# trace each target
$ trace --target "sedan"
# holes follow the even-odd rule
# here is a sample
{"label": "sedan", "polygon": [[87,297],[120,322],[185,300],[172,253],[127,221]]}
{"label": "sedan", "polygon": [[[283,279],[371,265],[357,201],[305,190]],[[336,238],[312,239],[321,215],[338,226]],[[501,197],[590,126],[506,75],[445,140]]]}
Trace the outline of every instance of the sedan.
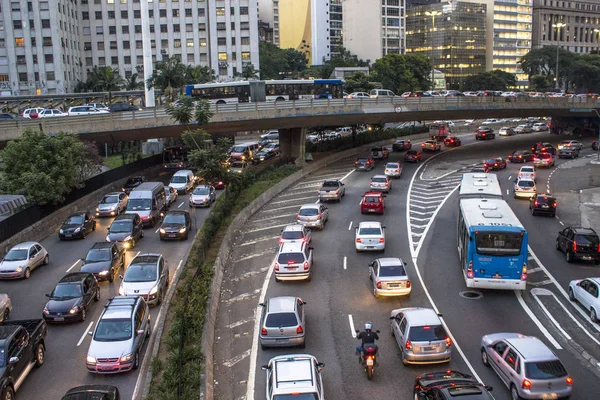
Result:
{"label": "sedan", "polygon": [[178,197],[178,193],[176,189],[170,186],[165,186],[165,191],[167,203],[167,207],[174,203],[177,199]]}
{"label": "sedan", "polygon": [[372,282],[372,292],[375,297],[386,296],[406,296],[410,295],[412,288],[405,269],[406,263],[398,258],[380,258],[369,264],[369,278]]}
{"label": "sedan", "polygon": [[590,314],[590,317],[593,322],[598,322],[598,315],[600,315],[600,278],[588,278],[586,279],[570,281],[568,291],[570,300],[579,302]]}
{"label": "sedan", "polygon": [[124,192],[113,192],[105,195],[100,201],[96,209],[96,217],[111,216],[116,216],[126,209],[128,201],[128,195]]}
{"label": "sedan", "polygon": [[38,118],[55,118],[66,117],[69,115],[68,114],[60,110],[50,109],[45,109],[38,114]]}
{"label": "sedan", "polygon": [[86,320],[87,311],[91,304],[100,300],[100,289],[97,281],[91,273],[85,272],[74,272],[66,275],[60,280],[52,292],[46,295],[49,299],[43,310],[43,318],[48,322],[67,322],[75,320],[84,321]]}
{"label": "sedan", "polygon": [[361,251],[378,251],[385,252],[385,226],[382,226],[380,222],[360,222],[358,226],[355,229],[355,248],[357,253]]}
{"label": "sedan", "polygon": [[139,111],[142,109],[140,108],[127,103],[119,102],[120,103],[115,103],[111,105],[108,107],[109,111],[114,113],[115,112],[135,111]]}
{"label": "sedan", "polygon": [[98,281],[108,281],[112,283],[116,274],[125,267],[125,263],[124,250],[119,247],[116,243],[106,242],[98,242],[89,250],[86,256],[82,261],[81,271],[92,273]]}
{"label": "sedan", "polygon": [[412,144],[410,140],[402,140],[400,139],[395,141],[392,145],[392,150],[396,152],[397,151],[403,151],[410,150],[412,146]]}
{"label": "sedan", "polygon": [[491,158],[484,161],[485,166],[490,170],[495,170],[497,171],[501,169],[506,169],[507,167],[507,162],[501,157],[493,157],[495,158]]}
{"label": "sedan", "polygon": [[532,133],[533,131],[532,127],[530,125],[526,124],[521,124],[523,125],[519,125],[515,128],[515,132],[520,133]]}
{"label": "sedan", "polygon": [[386,175],[376,175],[371,178],[370,185],[370,191],[382,191],[386,193],[390,192],[392,188],[392,182],[390,178]]}
{"label": "sedan", "polygon": [[579,157],[579,151],[577,148],[573,147],[564,147],[558,151],[558,157],[562,159],[563,158],[569,158],[573,159],[577,157]]}
{"label": "sedan", "polygon": [[511,136],[515,134],[514,130],[512,128],[508,127],[501,127],[498,133],[501,136]]}
{"label": "sedan", "polygon": [[458,371],[450,370],[445,371],[426,373],[416,377],[413,393],[415,399],[453,400],[458,397],[462,400],[494,400],[494,398],[490,393],[492,388],[484,385],[471,376]]}
{"label": "sedan", "polygon": [[461,139],[457,137],[448,137],[444,139],[444,145],[450,147],[456,147],[461,145]]}
{"label": "sedan", "polygon": [[6,294],[0,294],[0,317],[2,322],[7,321],[12,311],[12,305],[10,297]]}
{"label": "sedan", "polygon": [[508,157],[510,162],[515,163],[525,163],[527,162],[534,161],[536,157],[533,153],[528,150],[523,150],[525,151],[515,151],[511,154]]}
{"label": "sedan", "polygon": [[385,166],[384,173],[387,177],[394,178],[401,178],[402,176],[402,170],[403,172],[402,166],[400,162],[387,162]]}
{"label": "sedan", "polygon": [[354,92],[350,94],[349,93],[348,98],[370,98],[369,94],[364,92]]}
{"label": "sedan", "polygon": [[583,145],[581,142],[574,140],[566,140],[557,145],[559,150],[565,147],[573,147],[577,149],[577,150],[581,150],[583,149]]}
{"label": "sedan", "polygon": [[49,256],[47,251],[38,242],[24,242],[13,247],[4,257],[0,263],[0,279],[11,279],[22,278],[29,279],[32,270],[40,266],[49,264]]}
{"label": "sedan", "polygon": [[176,240],[180,239],[185,240],[188,238],[191,227],[191,218],[188,212],[184,210],[168,211],[163,219],[161,227],[159,229],[159,234],[160,240]]}
{"label": "sedan", "polygon": [[84,239],[88,233],[96,229],[96,224],[95,217],[88,212],[81,212],[73,214],[66,219],[59,230],[59,239],[63,240],[79,238]]}
{"label": "sedan", "polygon": [[265,161],[275,157],[278,155],[275,151],[268,149],[264,149],[256,153],[252,159],[252,164],[258,164]]}
{"label": "sedan", "polygon": [[200,185],[195,188],[191,194],[189,198],[189,205],[191,208],[196,207],[210,207],[212,203],[216,202],[216,194],[215,190],[213,186],[205,185]]}
{"label": "sedan", "polygon": [[413,150],[410,150],[405,153],[404,160],[407,162],[418,162],[422,161],[423,156],[421,152]]}
{"label": "sedan", "polygon": [[554,166],[555,164],[555,159],[553,155],[549,153],[542,153],[538,154],[536,159],[534,162],[534,167],[539,168],[546,167],[544,168],[549,168]]}
{"label": "sedan", "polygon": [[263,350],[269,347],[281,347],[298,346],[301,348],[305,348],[306,326],[304,307],[307,304],[302,299],[290,296],[283,296],[270,298],[264,303],[259,304],[263,309],[261,321],[261,327],[259,339]]}

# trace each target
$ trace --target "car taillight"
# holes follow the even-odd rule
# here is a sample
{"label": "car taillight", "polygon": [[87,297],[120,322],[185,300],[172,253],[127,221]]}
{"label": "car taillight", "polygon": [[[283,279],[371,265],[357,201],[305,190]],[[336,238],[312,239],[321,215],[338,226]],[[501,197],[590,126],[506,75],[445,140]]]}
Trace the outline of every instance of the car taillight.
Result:
{"label": "car taillight", "polygon": [[520,279],[523,281],[526,281],[527,279],[527,263],[523,263],[522,271]]}
{"label": "car taillight", "polygon": [[339,194],[339,189],[336,189],[335,194]]}
{"label": "car taillight", "polygon": [[410,350],[412,347],[411,341],[409,340],[407,340],[405,344],[405,348],[408,350]]}
{"label": "car taillight", "polygon": [[518,158],[522,158],[522,155],[519,155]]}
{"label": "car taillight", "polygon": [[447,336],[445,340],[446,341],[447,347],[448,347],[452,346],[452,342],[451,338]]}
{"label": "car taillight", "polygon": [[569,375],[566,379],[566,381],[567,385],[571,386],[573,381],[573,380]]}
{"label": "car taillight", "polygon": [[317,218],[319,221],[322,217],[322,214],[320,213],[318,213]]}
{"label": "car taillight", "polygon": [[282,239],[280,239],[279,242],[280,245],[284,243],[284,240]]}
{"label": "car taillight", "polygon": [[304,266],[304,270],[307,271],[309,269],[309,265],[308,261],[305,261],[303,265]]}
{"label": "car taillight", "polygon": [[377,289],[381,289],[382,287],[381,282],[377,282],[376,285]]}
{"label": "car taillight", "polygon": [[302,334],[303,332],[303,328],[300,326],[298,326],[296,330],[297,335],[298,334]]}
{"label": "car taillight", "polygon": [[406,288],[410,288],[411,287],[411,283],[410,280],[407,280],[406,283]]}
{"label": "car taillight", "polygon": [[577,244],[575,240],[573,242],[573,251],[577,251]]}
{"label": "car taillight", "polygon": [[538,200],[534,201],[534,206],[538,206],[538,201],[536,201]]}
{"label": "car taillight", "polygon": [[395,169],[397,170],[395,170],[393,171],[398,173],[399,171],[400,173],[399,169]]}
{"label": "car taillight", "polygon": [[355,165],[358,165],[358,161],[355,161]]}
{"label": "car taillight", "polygon": [[531,387],[531,382],[529,380],[525,379],[526,380],[523,380],[522,384],[522,388],[526,389],[530,389]]}
{"label": "car taillight", "polygon": [[356,242],[359,243],[361,243],[361,239],[360,238],[356,238]]}
{"label": "car taillight", "polygon": [[482,136],[486,136],[486,134],[484,133],[482,133]]}
{"label": "car taillight", "polygon": [[278,263],[276,262],[274,265],[274,269],[277,273],[278,272],[280,267]]}
{"label": "car taillight", "polygon": [[474,277],[473,266],[472,261],[470,261],[468,266],[467,275],[468,278],[473,279]]}
{"label": "car taillight", "polygon": [[269,336],[268,335],[267,329],[263,327],[261,330],[261,335],[265,336]]}
{"label": "car taillight", "polygon": [[600,252],[600,244],[598,244],[598,249],[597,250],[599,254]]}
{"label": "car taillight", "polygon": [[379,243],[384,243],[385,241],[385,239],[383,238],[379,238]]}

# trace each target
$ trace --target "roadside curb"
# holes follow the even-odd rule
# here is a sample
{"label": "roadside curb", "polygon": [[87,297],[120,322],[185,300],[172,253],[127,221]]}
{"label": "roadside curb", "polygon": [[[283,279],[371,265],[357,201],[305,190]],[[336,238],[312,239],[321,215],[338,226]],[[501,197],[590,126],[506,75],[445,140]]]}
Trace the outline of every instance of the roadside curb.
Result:
{"label": "roadside curb", "polygon": [[[330,164],[365,151],[373,146],[388,145],[397,139],[393,138],[371,143],[334,154],[320,160],[312,162],[299,171],[291,175],[269,189],[242,210],[238,214],[231,222],[223,239],[213,267],[214,274],[210,292],[208,308],[202,340],[203,358],[202,376],[203,384],[201,384],[200,399],[207,400],[214,400],[214,342],[216,322],[218,311],[224,268],[229,259],[233,242],[241,226],[256,212],[284,190],[309,174]],[[429,138],[429,132],[424,133],[398,137],[411,140]]]}

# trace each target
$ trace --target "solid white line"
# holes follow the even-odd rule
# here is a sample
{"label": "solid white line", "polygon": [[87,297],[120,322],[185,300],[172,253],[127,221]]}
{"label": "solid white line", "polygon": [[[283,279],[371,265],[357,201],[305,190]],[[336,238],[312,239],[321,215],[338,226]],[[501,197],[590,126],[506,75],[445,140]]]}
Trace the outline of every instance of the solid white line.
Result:
{"label": "solid white line", "polygon": [[77,342],[77,347],[79,347],[82,343],[88,334],[88,330],[89,332],[94,323],[94,321],[92,321],[88,326],[86,330],[85,330],[78,343]]}
{"label": "solid white line", "polygon": [[[417,203],[426,204],[431,204],[438,203],[442,200],[435,200],[431,201],[419,200],[413,199],[412,201]],[[410,197],[414,197],[416,196],[412,196]]]}
{"label": "solid white line", "polygon": [[183,206],[185,202],[186,201],[182,202],[179,204],[177,208],[179,208]]}
{"label": "solid white line", "polygon": [[349,225],[348,230],[351,230],[353,222],[354,221],[350,221]]}
{"label": "solid white line", "polygon": [[353,338],[356,338],[356,332],[354,323],[353,318],[351,314],[348,314],[349,323],[351,331],[351,334]]}
{"label": "solid white line", "polygon": [[341,178],[340,181],[342,181],[346,179],[348,177],[353,173],[356,171],[353,169]]}
{"label": "solid white line", "polygon": [[347,258],[345,255],[343,261],[343,267],[345,271],[347,268]]}
{"label": "solid white line", "polygon": [[508,179],[508,181],[511,181],[512,177],[513,176],[509,176]]}
{"label": "solid white line", "polygon": [[563,222],[559,220],[559,222],[563,227],[564,225],[564,223]]}
{"label": "solid white line", "polygon": [[520,304],[530,318],[537,326],[542,333],[546,338],[556,349],[561,350],[562,346],[556,341],[550,333],[536,316],[523,299],[520,291],[514,291],[515,294]]}
{"label": "solid white line", "polygon": [[160,226],[156,229],[155,233],[158,233],[159,229],[160,231]]}
{"label": "solid white line", "polygon": [[572,340],[572,337],[565,331],[551,314],[538,297],[538,296],[531,292],[532,297],[534,298],[542,310],[559,331],[560,331],[567,340]]}
{"label": "solid white line", "polygon": [[82,261],[81,260],[77,260],[66,272],[68,273],[69,272],[78,264]]}

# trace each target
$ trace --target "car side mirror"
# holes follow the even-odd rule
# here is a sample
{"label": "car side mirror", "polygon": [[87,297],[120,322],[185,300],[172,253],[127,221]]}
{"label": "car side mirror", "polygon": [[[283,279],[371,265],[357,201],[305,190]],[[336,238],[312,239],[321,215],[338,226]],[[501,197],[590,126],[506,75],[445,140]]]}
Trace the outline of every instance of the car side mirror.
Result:
{"label": "car side mirror", "polygon": [[312,251],[313,250],[315,249],[312,247],[307,248]]}
{"label": "car side mirror", "polygon": [[93,335],[93,331],[88,331],[88,333],[87,331],[88,335],[92,336]]}
{"label": "car side mirror", "polygon": [[145,332],[145,330],[141,329],[136,331],[137,335],[143,335]]}
{"label": "car side mirror", "polygon": [[443,317],[443,314],[441,313],[436,314],[439,316],[437,317]]}
{"label": "car side mirror", "polygon": [[303,300],[302,304],[305,305],[308,303],[304,301]]}
{"label": "car side mirror", "polygon": [[378,334],[381,333],[380,330],[376,330],[377,335]]}
{"label": "car side mirror", "polygon": [[109,231],[110,229],[110,227],[107,227],[106,230]]}
{"label": "car side mirror", "polygon": [[50,296],[51,298],[50,294],[45,294],[45,296],[49,298]]}
{"label": "car side mirror", "polygon": [[382,226],[383,230],[384,229],[388,228],[386,226]]}
{"label": "car side mirror", "polygon": [[404,266],[407,266],[407,263],[405,262],[403,262]]}
{"label": "car side mirror", "polygon": [[263,365],[262,367],[261,365],[261,369],[264,371],[268,370],[269,369],[267,365]]}
{"label": "car side mirror", "polygon": [[264,307],[266,305],[264,303],[260,303],[258,304],[260,307]]}
{"label": "car side mirror", "polygon": [[9,364],[13,364],[17,363],[20,359],[19,357],[11,357],[9,360]]}
{"label": "car side mirror", "polygon": [[424,398],[426,397],[426,393],[424,392],[419,392],[418,395],[420,398]]}

